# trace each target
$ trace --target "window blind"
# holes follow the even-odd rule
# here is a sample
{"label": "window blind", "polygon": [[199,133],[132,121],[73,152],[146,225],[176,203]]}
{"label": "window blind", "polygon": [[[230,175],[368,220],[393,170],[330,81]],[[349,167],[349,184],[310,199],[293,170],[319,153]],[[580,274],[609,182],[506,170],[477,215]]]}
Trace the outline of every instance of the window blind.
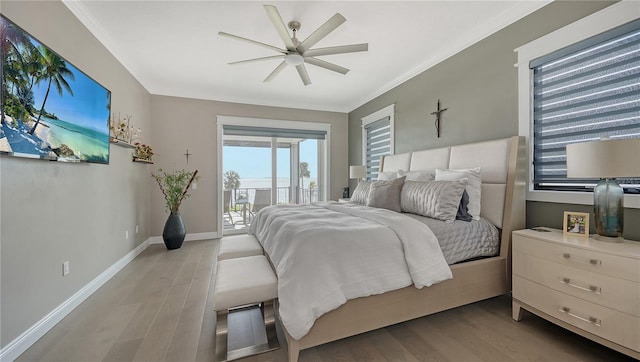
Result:
{"label": "window blind", "polygon": [[391,154],[391,130],[390,117],[387,116],[377,121],[368,124],[364,126],[366,134],[366,155],[365,164],[367,172],[366,179],[372,180],[377,178],[380,162],[382,156]]}
{"label": "window blind", "polygon": [[289,138],[312,139],[326,139],[326,131],[318,130],[291,129],[279,128],[259,127],[228,125],[223,125],[223,135],[247,136],[270,137]]}
{"label": "window blind", "polygon": [[[533,149],[534,189],[584,189],[595,184],[598,180],[566,178],[566,144],[596,140],[606,137],[613,138],[640,138],[640,20],[637,20],[532,61],[530,67],[533,73]],[[640,178],[619,178],[622,185],[640,187]]]}

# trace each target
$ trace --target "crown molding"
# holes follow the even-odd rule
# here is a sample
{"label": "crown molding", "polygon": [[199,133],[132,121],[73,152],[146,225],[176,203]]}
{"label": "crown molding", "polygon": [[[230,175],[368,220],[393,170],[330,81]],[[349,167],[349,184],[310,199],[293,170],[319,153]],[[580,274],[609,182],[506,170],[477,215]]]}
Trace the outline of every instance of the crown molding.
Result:
{"label": "crown molding", "polygon": [[484,22],[485,26],[472,29],[467,36],[462,38],[446,47],[439,49],[438,53],[426,60],[421,64],[411,69],[394,80],[384,85],[368,95],[361,98],[347,107],[350,112],[413,78],[423,72],[427,70],[469,47],[530,14],[554,1],[552,0],[545,0],[543,1],[525,1],[500,13],[496,13],[490,21]]}
{"label": "crown molding", "polygon": [[97,39],[114,57],[119,62],[124,66],[127,70],[144,88],[148,90],[146,84],[142,81],[138,67],[129,58],[126,54],[111,37],[104,27],[91,15],[81,0],[61,0],[62,2],[72,13]]}

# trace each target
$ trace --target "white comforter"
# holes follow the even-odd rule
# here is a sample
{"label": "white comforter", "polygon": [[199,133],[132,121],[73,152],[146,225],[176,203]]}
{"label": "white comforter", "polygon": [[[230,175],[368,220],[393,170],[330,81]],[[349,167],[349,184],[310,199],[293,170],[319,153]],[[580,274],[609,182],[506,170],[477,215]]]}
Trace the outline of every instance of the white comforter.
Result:
{"label": "white comforter", "polygon": [[257,237],[274,264],[278,278],[279,313],[283,324],[293,338],[300,339],[308,332],[317,318],[343,304],[349,299],[379,294],[414,284],[417,289],[452,278],[452,273],[443,256],[436,238],[427,226],[401,214],[387,210],[334,202],[309,205],[279,205],[263,209],[257,214],[249,232]]}

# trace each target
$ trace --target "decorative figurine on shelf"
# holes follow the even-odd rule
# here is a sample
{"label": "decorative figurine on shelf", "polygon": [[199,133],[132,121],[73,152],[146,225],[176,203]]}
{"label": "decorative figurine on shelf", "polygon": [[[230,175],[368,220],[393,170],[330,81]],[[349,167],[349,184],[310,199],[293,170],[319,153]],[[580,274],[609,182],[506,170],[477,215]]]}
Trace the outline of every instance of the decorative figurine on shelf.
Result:
{"label": "decorative figurine on shelf", "polygon": [[117,120],[112,117],[109,127],[110,129],[110,142],[116,142],[120,141],[131,144],[134,140],[138,138],[139,133],[141,132],[141,128],[136,128],[131,122],[131,116],[127,115],[121,119],[119,114]]}
{"label": "decorative figurine on shelf", "polygon": [[151,146],[144,144],[139,143],[141,142],[136,142],[135,145],[135,149],[133,153],[133,160],[135,161],[139,161],[152,162],[153,150]]}

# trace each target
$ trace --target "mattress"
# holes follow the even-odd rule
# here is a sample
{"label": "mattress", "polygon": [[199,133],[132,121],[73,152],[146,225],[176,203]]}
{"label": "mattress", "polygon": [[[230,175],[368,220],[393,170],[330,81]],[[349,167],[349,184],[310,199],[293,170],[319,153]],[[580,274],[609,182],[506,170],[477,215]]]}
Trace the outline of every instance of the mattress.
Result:
{"label": "mattress", "polygon": [[408,213],[402,213],[428,226],[436,236],[446,261],[450,265],[475,258],[495,256],[499,254],[500,244],[499,231],[494,225],[484,218],[468,222],[459,220],[449,223],[426,217]]}

